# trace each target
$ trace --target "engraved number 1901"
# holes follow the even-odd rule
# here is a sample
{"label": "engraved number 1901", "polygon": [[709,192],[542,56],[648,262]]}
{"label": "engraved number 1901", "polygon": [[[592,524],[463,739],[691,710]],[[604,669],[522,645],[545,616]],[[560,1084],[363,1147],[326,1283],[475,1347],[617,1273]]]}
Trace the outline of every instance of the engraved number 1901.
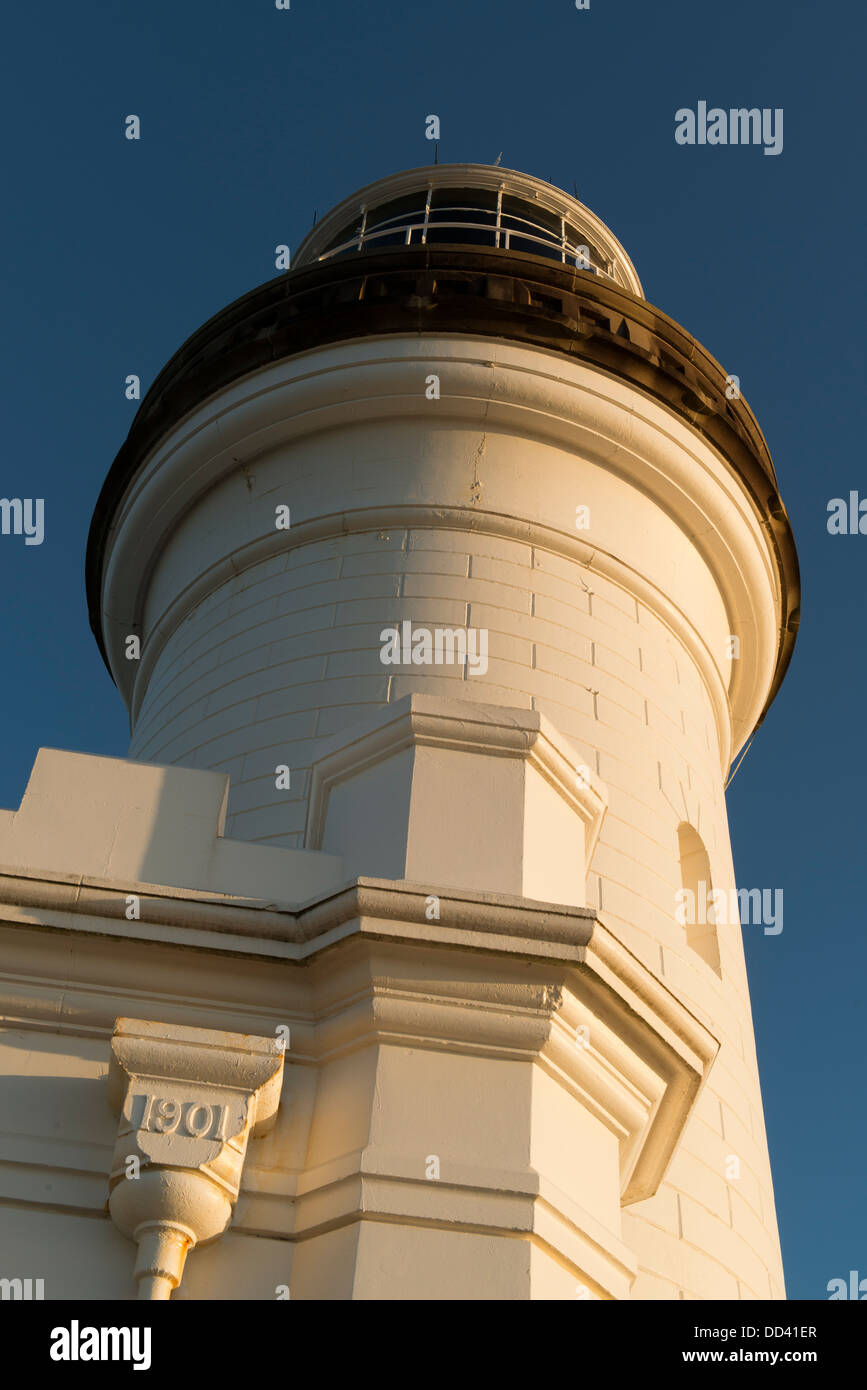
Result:
{"label": "engraved number 1901", "polygon": [[172,1134],[180,1128],[181,1132],[196,1138],[212,1138],[225,1140],[226,1107],[222,1105],[212,1105],[191,1101],[187,1102],[145,1094],[142,1098],[144,1102],[142,1117],[138,1127],[142,1130],[166,1134]]}

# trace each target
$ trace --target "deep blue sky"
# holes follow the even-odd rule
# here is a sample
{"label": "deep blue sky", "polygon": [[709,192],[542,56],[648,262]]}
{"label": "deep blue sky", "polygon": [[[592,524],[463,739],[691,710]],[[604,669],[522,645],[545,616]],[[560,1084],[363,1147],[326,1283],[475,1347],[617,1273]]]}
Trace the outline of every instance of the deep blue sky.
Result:
{"label": "deep blue sky", "polygon": [[[432,161],[423,121],[432,112],[442,119],[440,162],[501,162],[572,190],[610,225],[632,256],[649,300],[683,323],[739,380],[767,436],[798,541],[804,586],[803,627],[788,679],[728,793],[737,873],[744,886],[782,886],[786,902],[781,936],[745,927],[760,1064],[790,1298],[825,1298],[828,1279],[867,1272],[863,991],[867,966],[861,874],[867,863],[864,835],[867,536],[829,536],[827,500],[866,487],[864,389],[864,7],[835,0],[731,0],[723,6],[687,0],[594,0],[584,13],[570,0],[446,0],[414,5],[401,0],[297,0],[283,13],[269,0],[152,0],[148,4],[42,2],[6,12],[0,106],[3,149],[1,495],[46,498],[46,541],[39,547],[0,536],[3,733],[0,806],[18,806],[38,745],[123,756],[128,742],[125,713],[88,633],[82,563],[92,504],[136,408],[123,397],[124,377],[137,372],[145,388],[168,357],[210,314],[274,273],[274,245],[297,246],[314,218],[368,180]],[[784,150],[777,158],[747,147],[680,147],[674,141],[674,110],[697,104],[784,108]],[[126,114],[142,117],[141,142],[123,139]]]}

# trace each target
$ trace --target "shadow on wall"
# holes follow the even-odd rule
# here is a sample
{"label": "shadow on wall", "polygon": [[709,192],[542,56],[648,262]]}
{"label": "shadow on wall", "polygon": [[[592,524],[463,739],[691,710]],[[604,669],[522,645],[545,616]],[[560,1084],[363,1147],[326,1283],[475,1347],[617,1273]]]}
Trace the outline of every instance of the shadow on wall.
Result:
{"label": "shadow on wall", "polygon": [[118,918],[132,912],[124,885],[148,884],[299,904],[330,891],[342,880],[340,856],[279,848],[224,837],[230,779],[226,773],[78,754],[43,747],[38,753],[19,811],[0,811],[0,865],[32,874],[46,871],[79,881],[83,878],[118,883]]}
{"label": "shadow on wall", "polygon": [[[70,1299],[97,1300],[135,1297],[130,1246],[113,1225],[107,1211],[107,1180],[117,1123],[106,1098],[104,1044],[99,1040],[67,1038],[59,1051],[57,1038],[10,1030],[0,1035],[0,1105],[4,1203],[0,1207],[0,1279],[41,1280],[44,1300]],[[74,1075],[77,1069],[90,1075]],[[5,1285],[0,1297],[7,1298]]]}

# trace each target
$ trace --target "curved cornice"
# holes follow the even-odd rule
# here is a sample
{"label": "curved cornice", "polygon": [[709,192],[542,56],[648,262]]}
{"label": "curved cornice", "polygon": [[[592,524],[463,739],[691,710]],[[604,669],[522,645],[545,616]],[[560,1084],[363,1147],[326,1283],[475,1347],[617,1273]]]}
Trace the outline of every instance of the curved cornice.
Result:
{"label": "curved cornice", "polygon": [[[778,643],[779,579],[760,516],[736,474],[686,424],[646,396],[625,390],[618,380],[579,361],[560,361],[543,350],[481,338],[402,335],[331,345],[263,369],[208,400],[167,435],[139,471],[119,507],[103,580],[105,636],[113,671],[134,718],[162,647],[192,608],[240,571],[278,554],[331,536],[403,525],[487,531],[559,554],[607,577],[654,611],[690,652],[709,692],[723,768],[757,723],[773,677]],[[421,372],[444,371],[450,387],[438,415],[479,428],[544,439],[576,456],[594,460],[655,500],[689,538],[710,572],[727,611],[727,632],[752,634],[755,659],[732,662],[727,691],[715,639],[690,615],[689,592],[669,593],[662,571],[645,549],[642,561],[614,553],[618,535],[588,541],[558,524],[556,505],[549,516],[525,517],[522,496],[503,493],[499,507],[470,508],[445,495],[427,504],[394,498],[390,487],[365,506],[331,510],[336,498],[326,485],[311,494],[309,517],[294,517],[289,533],[239,516],[230,555],[197,547],[183,573],[152,607],[144,634],[143,606],[158,559],[180,518],[211,488],[243,462],[331,430],[400,417],[425,421],[428,409],[418,387]],[[146,637],[140,661],[124,660],[124,644],[130,631]]]}
{"label": "curved cornice", "polygon": [[104,566],[122,504],[143,465],[168,434],[215,393],[263,367],[325,345],[387,335],[474,335],[543,348],[607,373],[667,407],[721,455],[746,490],[767,537],[779,588],[778,638],[774,674],[757,723],[761,721],[782,680],[793,650],[799,617],[799,572],[793,536],[762,433],[744,400],[727,400],[725,371],[687,332],[646,302],[595,277],[537,258],[494,250],[458,251],[434,247],[396,249],[328,262],[279,277],[238,300],[197,331],[163,369],[146,396],[102,489],[92,523],[87,554],[87,583],[91,625],[108,668],[102,606]]}
{"label": "curved cornice", "polygon": [[[507,895],[464,891],[440,898],[440,919],[428,920],[429,886],[361,877],[325,899],[300,909],[126,883],[0,870],[0,900],[24,911],[9,917],[15,930],[25,932],[38,922],[58,933],[111,936],[125,953],[132,942],[158,942],[203,956],[214,950],[244,957],[262,953],[272,968],[291,963],[313,969],[327,956],[330,968],[319,986],[315,1019],[308,1014],[300,1028],[308,1046],[293,1045],[293,1057],[317,1062],[370,1043],[432,1048],[538,1064],[612,1131],[618,1140],[622,1205],[647,1199],[657,1190],[719,1049],[718,1037],[590,909],[544,904]],[[73,1027],[108,1028],[114,1025],[116,992],[108,996],[88,981],[84,1001],[76,1001]],[[118,917],[118,900],[140,889],[143,917],[130,923]],[[21,997],[29,1027],[46,1014],[44,989],[33,999]],[[426,952],[435,952],[440,964],[433,990],[417,968]],[[576,1048],[576,1027],[589,1022],[593,1044]],[[457,962],[458,993],[441,967],[451,955]],[[467,958],[475,955],[485,960],[485,970],[467,975]],[[68,1031],[55,1006],[48,1021],[53,1030]],[[86,968],[87,952],[76,952],[77,969]],[[64,989],[79,990],[66,971]]]}

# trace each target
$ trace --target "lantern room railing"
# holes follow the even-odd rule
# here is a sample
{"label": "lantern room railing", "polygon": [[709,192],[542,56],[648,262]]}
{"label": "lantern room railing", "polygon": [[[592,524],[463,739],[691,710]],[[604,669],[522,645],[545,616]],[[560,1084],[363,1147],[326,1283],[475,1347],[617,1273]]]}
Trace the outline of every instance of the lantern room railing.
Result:
{"label": "lantern room railing", "polygon": [[[538,216],[525,216],[504,207],[502,193],[496,196],[496,206],[455,204],[446,206],[432,205],[431,190],[419,190],[417,205],[383,217],[388,208],[360,209],[357,224],[343,229],[316,258],[320,262],[331,258],[394,245],[419,245],[439,243],[482,245],[541,256],[621,283],[615,264],[607,259],[562,217],[539,210]],[[526,211],[533,215],[537,210],[527,205]]]}

